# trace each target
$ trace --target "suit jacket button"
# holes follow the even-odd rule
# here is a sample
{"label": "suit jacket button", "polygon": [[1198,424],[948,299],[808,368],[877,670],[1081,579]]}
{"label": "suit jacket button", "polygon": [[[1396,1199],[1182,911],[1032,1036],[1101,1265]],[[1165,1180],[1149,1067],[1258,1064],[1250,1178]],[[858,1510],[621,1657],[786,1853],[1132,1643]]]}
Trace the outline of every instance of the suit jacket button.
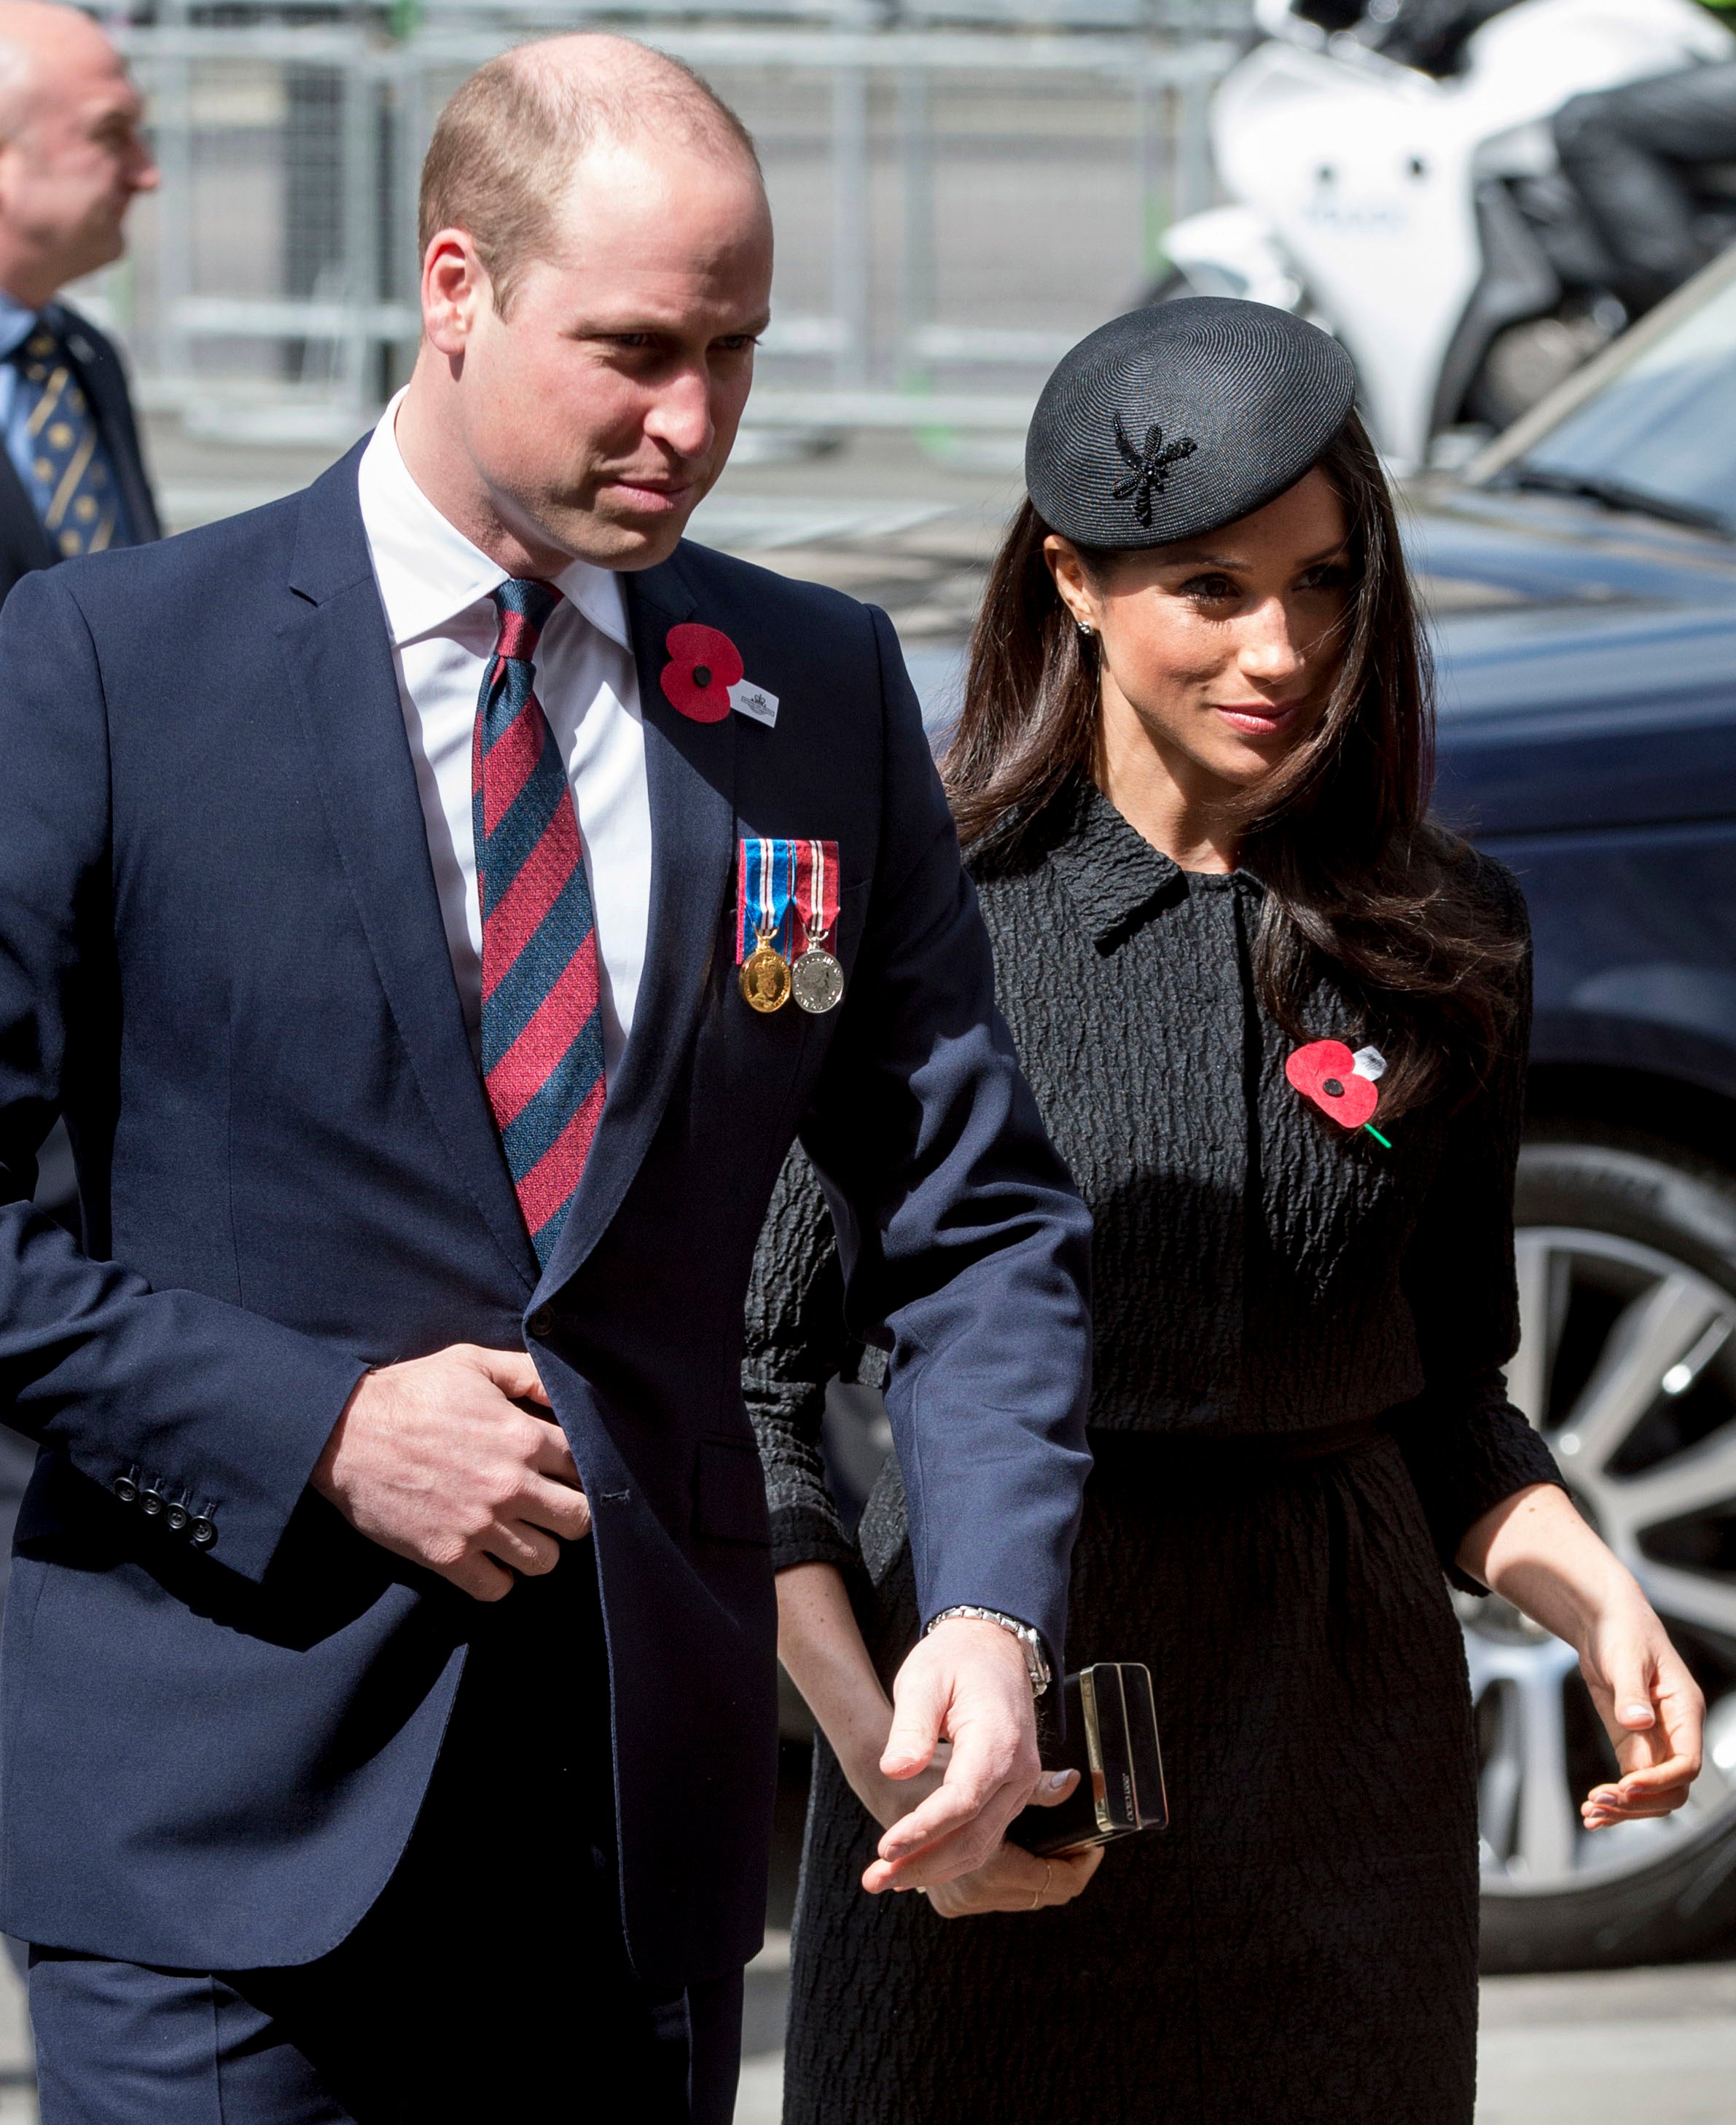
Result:
{"label": "suit jacket button", "polygon": [[166,1526],[172,1532],[180,1533],[188,1526],[191,1516],[185,1507],[179,1504],[171,1504],[167,1507],[164,1515]]}
{"label": "suit jacket button", "polygon": [[540,1339],[546,1339],[553,1331],[554,1326],[554,1315],[551,1308],[545,1305],[537,1308],[530,1316],[528,1325],[531,1334]]}
{"label": "suit jacket button", "polygon": [[208,1518],[200,1515],[191,1521],[189,1538],[195,1545],[202,1548],[208,1548],[215,1543],[217,1531],[214,1523]]}
{"label": "suit jacket button", "polygon": [[131,1505],[136,1503],[139,1496],[137,1483],[129,1477],[124,1475],[116,1478],[113,1484],[114,1495],[124,1504]]}
{"label": "suit jacket button", "polygon": [[141,1509],[147,1515],[154,1516],[163,1514],[165,1502],[159,1492],[151,1489],[145,1489],[140,1492],[139,1501]]}

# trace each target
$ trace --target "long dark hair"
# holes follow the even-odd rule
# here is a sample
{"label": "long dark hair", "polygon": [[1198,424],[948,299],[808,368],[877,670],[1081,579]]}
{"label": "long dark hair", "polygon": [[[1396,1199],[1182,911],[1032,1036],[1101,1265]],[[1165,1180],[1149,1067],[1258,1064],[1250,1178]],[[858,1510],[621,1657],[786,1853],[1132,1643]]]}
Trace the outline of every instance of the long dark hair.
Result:
{"label": "long dark hair", "polygon": [[[1352,583],[1329,701],[1315,731],[1250,799],[1240,858],[1267,888],[1253,959],[1260,998],[1275,1022],[1299,1042],[1347,1029],[1309,1026],[1304,1015],[1318,982],[1330,980],[1388,1057],[1380,1108],[1394,1116],[1448,1085],[1460,1096],[1475,1085],[1512,1034],[1520,943],[1507,910],[1464,843],[1427,816],[1434,756],[1432,681],[1385,477],[1361,421],[1353,414],[1318,463],[1343,502],[1350,531]],[[1081,636],[1056,590],[1042,550],[1050,529],[1026,501],[994,562],[974,636],[962,712],[941,766],[965,845],[1013,851],[1058,795],[1093,766],[1098,726],[1099,676],[1095,643]],[[1117,554],[1080,549],[1087,577],[1100,584],[1114,572]]]}

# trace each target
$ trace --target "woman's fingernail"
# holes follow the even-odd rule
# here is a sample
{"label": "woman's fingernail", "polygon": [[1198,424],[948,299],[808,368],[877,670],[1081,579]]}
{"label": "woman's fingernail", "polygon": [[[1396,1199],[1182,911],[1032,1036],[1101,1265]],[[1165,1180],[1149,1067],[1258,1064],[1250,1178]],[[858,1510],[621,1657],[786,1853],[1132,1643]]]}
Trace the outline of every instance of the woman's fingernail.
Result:
{"label": "woman's fingernail", "polygon": [[1649,1723],[1653,1717],[1652,1707],[1649,1703],[1636,1702],[1625,1707],[1621,1716],[1625,1721]]}
{"label": "woman's fingernail", "polygon": [[1064,1770],[1048,1774],[1045,1781],[1047,1790],[1052,1793],[1059,1793],[1068,1783],[1072,1775],[1071,1772]]}

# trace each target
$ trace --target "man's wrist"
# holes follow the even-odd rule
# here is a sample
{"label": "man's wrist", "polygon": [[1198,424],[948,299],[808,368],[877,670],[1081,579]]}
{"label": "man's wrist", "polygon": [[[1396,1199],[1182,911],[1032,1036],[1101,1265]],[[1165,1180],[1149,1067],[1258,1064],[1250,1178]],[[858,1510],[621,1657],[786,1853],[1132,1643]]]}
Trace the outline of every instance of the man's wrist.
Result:
{"label": "man's wrist", "polygon": [[971,1604],[955,1604],[936,1614],[927,1624],[922,1635],[927,1636],[941,1624],[950,1620],[975,1620],[995,1624],[1015,1638],[1022,1651],[1034,1699],[1042,1697],[1052,1680],[1051,1670],[1041,1637],[1033,1628],[1019,1619],[1000,1611]]}

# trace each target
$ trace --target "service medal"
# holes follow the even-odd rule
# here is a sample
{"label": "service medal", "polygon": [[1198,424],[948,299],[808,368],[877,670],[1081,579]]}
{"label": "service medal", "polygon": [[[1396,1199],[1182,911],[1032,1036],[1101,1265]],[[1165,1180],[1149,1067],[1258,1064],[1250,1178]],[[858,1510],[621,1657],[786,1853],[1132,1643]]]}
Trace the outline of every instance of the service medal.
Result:
{"label": "service medal", "polygon": [[798,883],[797,901],[806,936],[806,948],[795,963],[790,978],[797,1006],[811,1015],[823,1015],[835,1008],[843,995],[844,980],[841,963],[826,945],[838,914],[837,845],[813,841],[800,845],[797,863]]}
{"label": "service medal", "polygon": [[767,1014],[781,1009],[792,993],[792,974],[790,964],[764,936],[753,950],[745,958],[738,971],[738,987],[743,997],[755,1011]]}
{"label": "service medal", "polygon": [[822,1015],[833,1010],[842,998],[845,981],[841,964],[829,950],[812,945],[795,963],[790,973],[790,986],[800,1008],[813,1015]]}
{"label": "service medal", "polygon": [[795,851],[789,841],[754,837],[740,843],[738,891],[737,952],[739,993],[755,1011],[768,1014],[782,1008],[790,993],[788,931],[795,883]]}

